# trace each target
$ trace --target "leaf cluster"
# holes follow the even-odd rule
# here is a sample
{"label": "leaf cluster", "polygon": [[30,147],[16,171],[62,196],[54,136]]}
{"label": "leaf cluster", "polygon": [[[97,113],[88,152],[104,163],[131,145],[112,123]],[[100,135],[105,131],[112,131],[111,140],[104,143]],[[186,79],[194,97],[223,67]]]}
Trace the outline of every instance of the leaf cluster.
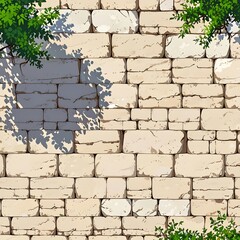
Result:
{"label": "leaf cluster", "polygon": [[210,229],[209,233],[205,227],[202,232],[189,230],[190,229],[185,229],[181,227],[183,223],[183,221],[177,223],[173,220],[169,224],[167,228],[165,230],[161,227],[156,227],[155,229],[159,240],[239,240],[240,238],[240,232],[237,231],[235,222],[234,222],[232,218],[228,224],[229,225],[223,225],[227,218],[225,214],[223,214],[222,216],[220,212],[218,212],[218,216],[217,219],[210,218]]}
{"label": "leaf cluster", "polygon": [[35,9],[39,6],[40,8],[46,0],[0,0],[0,44],[4,46],[0,50],[1,53],[5,48],[8,49],[8,53],[12,58],[15,57],[23,58],[32,65],[38,66],[38,68],[42,67],[40,59],[45,58],[49,59],[49,55],[48,52],[42,49],[43,41],[48,41],[54,38],[53,34],[46,26],[52,25],[54,21],[59,18],[59,10],[56,8],[46,8],[40,11],[41,10]]}

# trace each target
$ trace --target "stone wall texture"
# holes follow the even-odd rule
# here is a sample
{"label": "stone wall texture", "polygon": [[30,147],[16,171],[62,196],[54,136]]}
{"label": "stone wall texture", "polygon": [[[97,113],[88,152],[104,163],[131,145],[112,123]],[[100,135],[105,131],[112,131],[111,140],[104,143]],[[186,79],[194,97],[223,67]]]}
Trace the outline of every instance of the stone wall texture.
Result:
{"label": "stone wall texture", "polygon": [[218,211],[233,216],[240,230],[240,38],[235,28],[231,37],[221,33],[212,43],[206,51],[194,41],[202,32],[202,24],[197,25],[184,39],[179,38],[181,23],[170,19],[173,13],[181,10],[181,0],[60,0],[48,0],[42,7],[61,6],[61,19],[51,27],[57,38],[53,41],[44,43],[44,47],[54,57],[48,61],[43,60],[43,69],[38,69],[23,63],[22,59],[17,59],[14,66],[9,58],[0,58],[0,240],[155,240],[155,226],[166,227],[170,220],[184,221],[184,226],[197,231],[210,226],[210,216],[216,216]]}

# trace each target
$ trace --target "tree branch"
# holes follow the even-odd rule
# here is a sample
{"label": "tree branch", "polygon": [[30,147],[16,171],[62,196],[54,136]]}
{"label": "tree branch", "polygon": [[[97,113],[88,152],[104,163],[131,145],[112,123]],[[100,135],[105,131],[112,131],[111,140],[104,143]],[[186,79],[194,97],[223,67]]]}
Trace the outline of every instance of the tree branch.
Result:
{"label": "tree branch", "polygon": [[6,46],[1,48],[0,47],[0,52],[4,50],[4,49],[9,47],[9,45]]}

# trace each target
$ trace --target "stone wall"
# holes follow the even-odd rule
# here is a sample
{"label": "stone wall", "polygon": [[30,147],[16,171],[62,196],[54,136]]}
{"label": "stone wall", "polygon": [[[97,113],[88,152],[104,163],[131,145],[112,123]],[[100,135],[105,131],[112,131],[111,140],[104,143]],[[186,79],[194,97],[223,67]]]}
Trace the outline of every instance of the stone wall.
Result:
{"label": "stone wall", "polygon": [[[206,51],[193,40],[203,31],[200,23],[184,40],[178,37],[181,23],[174,20],[169,20],[175,10],[181,10],[180,0],[80,0],[49,0],[42,6],[61,6],[62,17],[52,28],[58,38],[44,46],[54,58],[49,61],[43,60],[43,68],[39,70],[17,59],[14,66],[9,59],[0,59],[0,117],[0,236],[2,240],[154,240],[155,226],[166,226],[173,218],[177,221],[184,220],[184,226],[198,231],[210,225],[209,216],[216,216],[218,211],[233,217],[240,227],[240,74],[240,38],[237,34],[228,39],[228,35],[220,34]],[[236,26],[232,26],[233,33],[237,31]]]}

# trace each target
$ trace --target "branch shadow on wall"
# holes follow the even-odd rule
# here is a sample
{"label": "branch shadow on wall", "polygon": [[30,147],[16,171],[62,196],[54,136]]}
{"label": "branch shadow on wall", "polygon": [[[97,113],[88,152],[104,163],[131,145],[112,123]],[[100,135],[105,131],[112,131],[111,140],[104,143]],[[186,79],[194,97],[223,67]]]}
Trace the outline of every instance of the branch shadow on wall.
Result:
{"label": "branch shadow on wall", "polygon": [[[48,152],[48,144],[52,145],[58,151],[64,153],[74,152],[74,131],[77,131],[84,135],[87,130],[100,130],[100,121],[103,116],[103,109],[108,108],[109,104],[106,100],[106,96],[111,96],[111,84],[109,80],[104,78],[101,68],[89,69],[94,62],[89,60],[81,61],[81,76],[84,80],[80,79],[80,83],[84,83],[91,87],[96,94],[95,100],[96,106],[86,106],[83,108],[79,107],[79,113],[74,116],[76,122],[69,122],[69,129],[59,130],[57,125],[57,129],[44,129],[44,121],[35,121],[35,115],[27,115],[25,110],[31,108],[26,108],[25,104],[18,98],[18,94],[15,89],[20,85],[27,84],[33,86],[38,83],[38,79],[33,77],[43,75],[49,78],[39,80],[39,83],[48,84],[46,83],[61,84],[61,79],[52,77],[45,73],[50,70],[46,68],[49,62],[44,60],[43,68],[39,70],[35,67],[31,67],[27,64],[21,65],[24,60],[19,59],[13,64],[10,58],[2,58],[0,61],[0,82],[1,86],[0,105],[0,130],[10,131],[13,138],[25,144],[30,143],[29,151],[34,152],[30,145],[33,142],[41,147],[41,152]],[[82,57],[82,49],[73,49],[69,51],[67,46],[63,40],[68,38],[75,32],[70,30],[74,27],[73,24],[68,24],[67,19],[70,14],[66,11],[51,29],[56,34],[55,43],[45,43],[44,48],[48,50],[53,57],[65,56],[65,60],[78,59]],[[72,76],[61,76],[66,79],[67,77],[72,84],[72,78],[80,78],[80,69],[78,69],[78,74]],[[35,87],[34,91],[28,90],[34,96],[39,96],[42,92]],[[84,101],[86,94],[79,93],[79,101]],[[61,69],[53,69],[57,72],[61,72]],[[44,109],[44,107],[38,107],[37,109]],[[72,96],[70,91],[67,95]],[[32,74],[28,74],[30,69]],[[26,130],[28,134],[26,138]],[[45,85],[46,88],[50,85]],[[60,101],[58,96],[57,101]],[[67,145],[72,147],[65,147]],[[53,124],[59,124],[54,122]],[[78,107],[73,108],[78,109]]]}

